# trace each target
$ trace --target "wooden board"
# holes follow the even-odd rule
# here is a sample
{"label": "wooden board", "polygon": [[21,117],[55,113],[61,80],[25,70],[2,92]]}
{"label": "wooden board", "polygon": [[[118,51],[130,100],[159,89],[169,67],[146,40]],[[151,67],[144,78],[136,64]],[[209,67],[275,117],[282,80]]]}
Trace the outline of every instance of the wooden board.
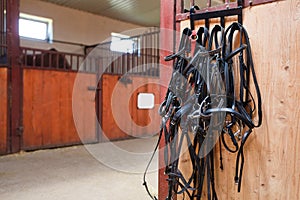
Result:
{"label": "wooden board", "polygon": [[[132,120],[132,136],[137,137],[148,137],[156,134],[159,132],[160,118],[157,114],[159,106],[160,98],[160,87],[158,78],[132,77],[133,83],[132,88],[133,86],[132,94],[129,103],[132,107],[130,113]],[[138,105],[138,93],[148,93],[154,95],[154,107],[151,109],[139,109],[137,105]]]}
{"label": "wooden board", "polygon": [[[101,139],[102,141],[128,138],[128,135],[123,131],[122,131],[116,123],[112,114],[112,109],[111,104],[112,94],[113,90],[117,83],[119,78],[119,76],[113,75],[103,75],[102,80],[102,89],[103,87],[102,94],[102,100],[101,98],[102,104],[102,121],[101,125],[102,131],[102,135]],[[124,108],[124,109],[120,110],[120,112],[121,116],[123,111],[124,112],[128,111],[128,102],[127,104],[122,100],[121,96],[125,94],[120,93],[120,101],[118,102],[118,106]],[[120,124],[123,128],[130,129],[130,126],[126,123],[122,123],[124,124]],[[126,121],[120,120],[119,124]],[[126,89],[125,85],[123,89]]]}
{"label": "wooden board", "polygon": [[299,199],[300,191],[300,156],[299,152],[300,148],[299,125],[300,114],[299,109],[300,79],[299,65],[300,59],[299,46],[300,48],[300,2],[296,0],[290,0],[253,7],[245,10],[244,23],[251,38],[251,43],[254,54],[253,55],[262,95],[264,120],[261,128],[255,130],[252,138],[246,147],[246,159],[245,174],[243,184],[243,190],[239,197],[242,199]]}
{"label": "wooden board", "polygon": [[[95,119],[87,119],[83,117],[80,125],[75,126],[73,119],[72,106],[72,94],[74,81],[77,74],[74,72],[65,72],[46,70],[28,69],[24,69],[24,92],[23,115],[24,121],[23,150],[62,146],[81,143],[83,141],[96,141],[95,124]],[[86,74],[87,78],[95,82],[95,75],[91,74]],[[94,126],[84,126],[87,120],[94,121]],[[83,85],[84,94],[90,93],[87,89],[87,85]],[[80,131],[81,135],[79,135],[78,127],[83,127],[85,128],[84,132]],[[94,105],[94,101],[90,103]],[[84,115],[84,109],[83,112],[82,116]]]}
{"label": "wooden board", "polygon": [[5,154],[7,151],[7,68],[0,68],[0,128],[0,154]]}
{"label": "wooden board", "polygon": [[[172,73],[172,68],[173,62],[168,62],[163,59],[174,52],[174,46],[178,47],[174,44],[174,40],[175,42],[178,35],[174,35],[174,18],[176,13],[174,11],[171,7],[173,7],[176,2],[178,8],[179,2],[178,0],[174,1],[166,0],[160,0],[160,42],[159,40],[160,48],[160,71],[161,97],[160,102],[163,102],[167,91],[167,87]],[[158,175],[159,173],[158,182],[159,185],[158,190],[158,199],[165,199],[168,194],[168,185],[166,181],[168,177],[165,173],[165,163],[163,158],[164,154],[163,150],[165,146],[165,141],[163,136],[159,145],[160,152],[158,152],[159,156],[159,168]]]}
{"label": "wooden board", "polygon": [[[243,23],[247,30],[250,37],[255,67],[261,91],[263,104],[263,122],[262,126],[254,131],[247,142],[245,149],[245,164],[243,173],[242,190],[239,194],[237,191],[237,187],[234,183],[235,163],[235,155],[228,153],[223,154],[224,171],[223,172],[217,167],[219,166],[218,155],[216,154],[216,186],[219,199],[300,199],[300,138],[299,133],[300,111],[299,107],[300,81],[300,64],[300,2],[297,0],[286,0],[247,8],[243,10]],[[189,22],[182,22],[182,27]]]}
{"label": "wooden board", "polygon": [[[103,134],[102,141],[111,140],[117,140],[134,137],[148,137],[154,135],[158,132],[159,124],[159,117],[157,115],[160,93],[158,81],[160,80],[156,78],[133,76],[127,76],[121,80],[121,76],[104,74],[102,78],[102,103],[103,107],[102,112],[102,128]],[[152,109],[137,109],[137,97],[138,93],[150,93],[154,94],[155,107]],[[127,79],[130,83],[124,83]]]}

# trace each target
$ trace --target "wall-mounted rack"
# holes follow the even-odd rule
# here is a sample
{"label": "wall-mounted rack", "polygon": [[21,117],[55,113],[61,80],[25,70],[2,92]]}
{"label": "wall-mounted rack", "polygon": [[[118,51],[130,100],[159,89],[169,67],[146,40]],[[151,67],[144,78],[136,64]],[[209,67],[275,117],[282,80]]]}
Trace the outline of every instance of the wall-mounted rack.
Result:
{"label": "wall-mounted rack", "polygon": [[225,17],[231,16],[235,16],[236,15],[240,24],[242,24],[242,7],[240,6],[236,8],[232,8],[224,10],[215,11],[201,12],[197,12],[193,6],[190,10],[190,17],[189,15],[191,30],[194,30],[195,28],[195,21],[201,20],[205,20],[205,25],[208,29],[209,27],[209,20],[215,18],[220,18],[220,25],[223,27],[225,27]]}

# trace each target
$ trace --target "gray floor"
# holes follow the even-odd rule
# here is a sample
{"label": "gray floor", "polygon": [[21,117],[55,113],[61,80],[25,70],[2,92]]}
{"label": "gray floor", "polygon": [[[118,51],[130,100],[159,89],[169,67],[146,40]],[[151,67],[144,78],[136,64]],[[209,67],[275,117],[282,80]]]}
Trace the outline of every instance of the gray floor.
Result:
{"label": "gray floor", "polygon": [[[157,137],[146,139],[135,139],[117,142],[78,146],[63,148],[30,152],[26,152],[0,157],[0,199],[3,200],[87,200],[120,200],[145,200],[150,199],[142,185],[143,172],[154,148]],[[147,177],[148,183],[151,191],[155,194],[157,193],[157,155],[150,168],[150,172]]]}

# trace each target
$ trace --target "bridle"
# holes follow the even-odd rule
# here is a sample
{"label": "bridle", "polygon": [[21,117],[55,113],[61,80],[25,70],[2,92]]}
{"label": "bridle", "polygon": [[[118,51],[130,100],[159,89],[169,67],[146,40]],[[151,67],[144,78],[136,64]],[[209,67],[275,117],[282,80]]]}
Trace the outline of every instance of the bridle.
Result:
{"label": "bridle", "polygon": [[[151,198],[155,200],[157,197],[151,195],[147,187],[146,174],[153,157],[159,146],[160,140],[164,136],[165,144],[164,152],[165,172],[168,177],[168,193],[167,200],[171,200],[173,196],[181,194],[190,199],[200,200],[205,189],[204,185],[206,181],[207,199],[218,200],[215,184],[215,144],[219,138],[220,167],[223,171],[222,144],[230,153],[236,153],[236,170],[234,179],[240,193],[244,161],[244,146],[254,127],[259,127],[262,121],[261,96],[255,72],[248,33],[242,25],[235,22],[225,29],[217,24],[210,32],[206,27],[199,27],[196,38],[192,30],[185,28],[182,33],[178,52],[166,57],[166,61],[174,60],[173,70],[166,96],[159,109],[159,113],[162,118],[158,142],[144,174],[144,185]],[[187,142],[187,149],[192,167],[192,174],[184,175],[179,168],[179,159],[183,149],[183,141]],[[250,80],[254,83],[255,97],[250,91]],[[193,55],[190,57],[192,40],[196,40]],[[227,143],[225,136],[229,136],[232,146]],[[258,122],[254,123],[253,118],[256,113],[258,117]],[[233,50],[237,37],[239,46]]]}

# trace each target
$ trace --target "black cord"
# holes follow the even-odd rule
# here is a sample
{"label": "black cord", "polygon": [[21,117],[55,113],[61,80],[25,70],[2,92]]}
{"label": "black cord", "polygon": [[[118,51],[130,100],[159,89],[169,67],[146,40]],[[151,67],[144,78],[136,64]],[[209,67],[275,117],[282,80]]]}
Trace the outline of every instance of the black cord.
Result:
{"label": "black cord", "polygon": [[148,163],[143,176],[143,184],[148,194],[151,198],[153,200],[158,200],[158,198],[157,197],[152,195],[149,190],[146,179],[146,176],[149,168],[152,162],[156,152],[159,146],[161,139],[163,131],[163,128],[161,128],[159,135],[159,137],[156,145],[153,152],[151,157]]}

